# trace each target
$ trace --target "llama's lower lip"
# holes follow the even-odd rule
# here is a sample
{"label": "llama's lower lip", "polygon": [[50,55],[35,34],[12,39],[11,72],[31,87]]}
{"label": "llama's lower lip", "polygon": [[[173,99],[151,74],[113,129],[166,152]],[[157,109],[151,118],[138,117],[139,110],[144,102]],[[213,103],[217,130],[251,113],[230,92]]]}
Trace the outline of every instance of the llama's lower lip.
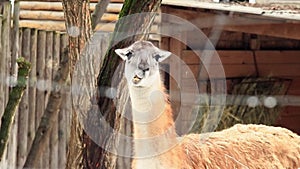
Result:
{"label": "llama's lower lip", "polygon": [[138,83],[143,79],[136,75],[134,76],[132,82],[133,80],[133,83],[137,84]]}

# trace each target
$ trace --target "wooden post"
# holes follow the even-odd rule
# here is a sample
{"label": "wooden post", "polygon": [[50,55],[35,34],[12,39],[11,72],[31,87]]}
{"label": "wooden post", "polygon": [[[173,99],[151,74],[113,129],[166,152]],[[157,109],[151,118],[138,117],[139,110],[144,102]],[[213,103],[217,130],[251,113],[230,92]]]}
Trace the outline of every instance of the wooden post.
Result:
{"label": "wooden post", "polygon": [[[61,109],[59,113],[58,122],[58,147],[59,145],[58,152],[58,168],[65,168],[67,159],[66,157],[67,153],[68,133],[69,133],[68,126],[70,126],[70,122],[68,121],[67,116],[71,116],[71,112],[72,112],[70,99],[71,95],[68,87],[66,85],[64,92],[63,97],[62,95],[64,101],[61,106]],[[61,56],[67,46],[68,42],[68,36],[65,34],[64,34],[60,36],[60,54]]]}
{"label": "wooden post", "polygon": [[[26,158],[27,152],[27,136],[28,130],[27,132],[28,126],[28,104],[30,100],[29,101],[28,93],[29,95],[28,87],[26,87],[26,89],[23,96],[19,106],[19,112],[18,129],[19,127],[18,134],[18,141],[23,144],[19,144],[18,147],[17,160],[17,164],[20,168],[21,167],[23,166]],[[31,33],[29,28],[27,28],[23,30],[23,34],[22,41],[23,42],[22,47],[22,51],[21,53],[24,58],[29,61],[30,59],[30,33]],[[27,85],[25,85],[28,86],[28,82]]]}
{"label": "wooden post", "polygon": [[[176,56],[171,56],[169,60],[170,70],[170,75],[171,73],[170,80],[170,99],[172,104],[171,104],[174,114],[174,116],[179,116],[176,118],[179,118],[179,122],[182,122],[182,118],[185,116],[182,114],[177,114],[185,110],[180,109],[182,108],[181,97],[181,88],[182,84],[181,82],[182,78],[181,73],[182,66],[180,61],[181,54],[185,46],[182,42],[176,39],[172,38],[170,38],[170,52],[171,52]],[[181,129],[184,129],[183,123],[176,123],[177,125],[177,130],[179,134],[183,134]]]}
{"label": "wooden post", "polygon": [[[3,47],[4,52],[6,55],[6,69],[5,73],[7,78],[10,77],[10,67],[7,65],[10,65],[11,59],[11,40],[10,42],[11,36],[11,6],[10,2],[5,2],[4,10],[3,15],[5,18],[5,20],[3,20],[3,33],[4,37],[3,38],[4,42]],[[5,96],[6,100],[6,104],[8,101],[9,93],[9,89],[10,88],[6,87]]]}
{"label": "wooden post", "polygon": [[[45,60],[45,77],[44,79],[46,84],[45,85],[45,107],[47,106],[49,97],[51,91],[52,81],[52,64],[53,46],[53,32],[51,31],[47,32],[46,31],[46,35]],[[50,160],[50,137],[48,137],[45,144],[42,161],[42,168],[49,168],[50,163],[49,158]]]}
{"label": "wooden post", "polygon": [[32,66],[31,71],[29,77],[29,96],[30,100],[29,104],[29,108],[28,122],[29,120],[28,129],[28,138],[27,142],[28,144],[28,148],[30,148],[35,135],[36,127],[35,129],[36,122],[36,118],[35,120],[36,114],[36,96],[37,76],[37,46],[38,48],[37,41],[37,36],[38,36],[36,28],[31,30],[30,45],[30,61]]}
{"label": "wooden post", "polygon": [[16,109],[16,112],[14,120],[12,124],[11,132],[10,137],[8,142],[7,151],[8,156],[7,157],[7,167],[10,169],[17,169],[17,159],[18,141],[17,137],[18,133],[18,114],[19,114]]}
{"label": "wooden post", "polygon": [[[187,48],[186,47],[185,43],[187,42],[187,34],[183,32],[172,32],[176,38],[172,37],[162,37],[160,45],[161,48],[169,51],[173,53],[173,55],[167,60],[166,61],[170,68],[169,87],[169,91],[172,109],[173,109],[174,118],[178,118],[176,125],[176,129],[178,133],[179,134],[183,134],[186,127],[185,126],[185,122],[183,122],[184,118],[185,115],[179,113],[184,111],[183,108],[181,101],[181,95],[183,84],[184,86],[182,79],[182,57],[181,59],[182,51]],[[164,25],[164,23],[168,23],[168,16],[162,16],[161,20],[161,27],[162,29]],[[169,8],[165,7],[161,7],[162,13],[169,13],[171,12]],[[189,15],[184,15],[181,17],[187,18],[188,16]],[[165,30],[160,30],[163,31]]]}
{"label": "wooden post", "polygon": [[[36,130],[38,129],[41,119],[45,109],[45,84],[45,58],[46,52],[45,54],[46,48],[46,32],[44,31],[38,31],[38,37],[37,41],[38,45],[37,52],[37,82],[36,101],[36,107],[35,126]],[[41,161],[38,167],[41,168],[42,168],[42,163]]]}
{"label": "wooden post", "polygon": [[61,110],[59,113],[59,121],[58,119],[59,127],[59,144],[58,155],[59,153],[58,166],[60,168],[65,168],[66,166],[67,158],[67,152],[68,134],[68,129],[67,129],[70,124],[68,121],[68,116],[70,116],[72,111],[71,100],[71,94],[69,88],[66,88],[65,92],[62,96],[64,101],[64,104],[61,105]]}
{"label": "wooden post", "polygon": [[[1,92],[0,101],[0,116],[1,118],[5,108],[8,101],[8,92],[9,87],[7,82],[6,82],[10,74],[10,51],[11,45],[10,47],[10,42],[11,38],[10,37],[11,12],[11,6],[9,1],[5,2],[2,2],[1,7],[2,7],[3,15],[0,16],[0,48],[0,81],[1,79],[0,86],[0,94]],[[15,158],[11,157],[9,157],[5,154],[10,153],[14,156],[13,151],[15,151],[14,145],[17,143],[13,142],[12,141],[12,144],[7,145],[6,151],[4,152],[4,156],[2,162],[1,160],[2,167],[11,167],[8,165],[13,165],[13,163]],[[14,130],[15,132],[15,126],[16,125],[12,124],[11,131],[9,139],[12,140],[15,135]],[[1,123],[0,121],[0,125],[1,127]],[[4,158],[7,157],[9,158]]]}
{"label": "wooden post", "polygon": [[37,84],[36,101],[36,109],[35,128],[37,129],[39,125],[40,121],[45,109],[45,93],[44,95],[45,89],[45,64],[46,38],[46,32],[44,31],[39,31],[38,33],[38,37],[37,41],[38,45],[37,52]]}
{"label": "wooden post", "polygon": [[52,74],[52,66],[53,48],[53,33],[51,30],[50,32],[46,32],[46,52],[45,57],[45,79],[46,83],[45,100],[45,107],[46,107],[51,90]]}
{"label": "wooden post", "polygon": [[[7,78],[8,80],[9,74],[9,69],[10,69],[8,65],[10,65],[10,56],[11,58],[10,51],[10,43],[11,15],[11,5],[9,1],[2,3],[3,7],[3,12],[2,27],[1,32],[2,30],[1,41],[2,48],[1,50],[2,52],[0,68],[3,79],[4,80],[0,83],[3,83],[3,91],[1,95],[3,95],[1,99],[3,99],[4,106],[4,108],[8,100],[8,89],[9,89],[6,83]],[[2,110],[0,115],[2,115],[3,111]]]}
{"label": "wooden post", "polygon": [[[45,67],[45,80],[46,84],[45,97],[45,107],[46,107],[48,103],[49,97],[51,91],[52,81],[52,64],[53,46],[53,32],[51,31],[47,32],[46,33],[46,48]],[[46,141],[46,142],[43,154],[42,163],[42,168],[49,168],[50,164],[50,139],[52,138],[48,137]]]}
{"label": "wooden post", "polygon": [[14,5],[13,21],[12,38],[12,48],[11,65],[10,72],[12,76],[17,76],[17,65],[16,60],[19,56],[19,20],[20,4],[19,0],[15,0]]}
{"label": "wooden post", "polygon": [[[57,118],[56,121],[56,123],[54,123],[52,128],[50,140],[50,169],[54,168],[63,168],[58,166],[59,155],[58,154],[58,133],[58,128],[59,118]],[[60,51],[60,33],[56,33],[55,31],[53,38],[53,48],[52,67],[52,80],[54,80],[54,78],[54,77],[57,72],[59,63]],[[53,81],[53,83],[55,83],[57,82]]]}
{"label": "wooden post", "polygon": [[[1,39],[0,44],[0,93],[4,93],[0,95],[0,116],[1,118],[4,111],[5,105],[6,107],[5,100],[5,93],[4,95],[5,89],[5,78],[6,78],[4,73],[5,71],[5,55],[3,51],[3,44],[2,31],[0,31],[0,35]],[[3,16],[0,16],[0,30],[2,30],[2,26]],[[1,121],[0,124],[1,126]]]}
{"label": "wooden post", "polygon": [[[18,168],[17,163],[18,139],[18,121],[19,115],[18,108],[17,108],[15,113],[15,117],[11,128],[9,142],[8,140],[7,150],[6,161],[7,159],[6,166],[12,169],[15,169],[17,166]],[[12,44],[11,46],[12,50],[16,50],[17,55],[10,56],[12,57],[11,61],[10,72],[12,78],[13,76],[15,81],[16,80],[18,71],[18,68],[16,60],[15,61],[13,60],[20,56],[21,52],[20,49],[18,50],[17,51],[15,47],[17,46],[17,48],[21,48],[20,46],[21,44],[20,43],[16,44],[14,44],[16,39],[23,38],[19,36],[19,34],[23,34],[18,32],[17,34],[13,33],[12,33],[14,38],[12,38]]]}

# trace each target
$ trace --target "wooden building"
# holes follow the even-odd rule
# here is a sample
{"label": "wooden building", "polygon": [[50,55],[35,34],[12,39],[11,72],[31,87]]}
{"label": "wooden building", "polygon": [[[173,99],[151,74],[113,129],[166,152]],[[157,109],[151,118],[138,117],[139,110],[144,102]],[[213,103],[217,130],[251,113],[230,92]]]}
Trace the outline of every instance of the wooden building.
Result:
{"label": "wooden building", "polygon": [[[291,129],[295,132],[300,133],[300,48],[300,15],[299,4],[294,6],[287,5],[273,7],[271,4],[259,5],[243,4],[245,5],[204,2],[193,0],[163,0],[163,4],[160,12],[171,15],[162,17],[161,27],[163,34],[161,41],[161,47],[169,51],[178,56],[181,63],[170,58],[170,73],[178,80],[170,79],[170,93],[174,100],[180,100],[182,91],[195,92],[195,85],[191,84],[191,79],[209,80],[221,78],[219,73],[213,71],[219,71],[221,66],[224,69],[227,86],[227,90],[230,94],[230,89],[233,79],[248,77],[268,77],[270,76],[286,80],[288,84],[285,93],[280,94],[287,99],[278,100],[278,104],[285,107],[277,121],[277,125]],[[208,63],[211,72],[208,77],[207,70],[201,71],[202,61],[200,60],[202,53],[207,48],[206,38],[201,41],[197,37],[204,35],[196,35],[197,31],[187,28],[186,24],[179,20],[172,19],[173,16],[177,16],[189,22],[204,33],[208,37],[213,44],[207,47],[215,46],[215,50],[210,56],[218,55],[221,62],[213,61]],[[201,94],[207,92],[207,88],[200,85],[199,89]],[[186,117],[182,117],[183,122]]]}

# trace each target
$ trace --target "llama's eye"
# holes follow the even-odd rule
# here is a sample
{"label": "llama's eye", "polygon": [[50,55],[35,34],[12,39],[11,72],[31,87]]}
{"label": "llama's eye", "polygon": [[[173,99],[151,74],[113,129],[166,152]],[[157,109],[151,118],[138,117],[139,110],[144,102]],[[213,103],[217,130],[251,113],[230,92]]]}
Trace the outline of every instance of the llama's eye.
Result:
{"label": "llama's eye", "polygon": [[129,61],[133,55],[133,52],[132,51],[128,51],[128,53],[126,55],[128,59]]}
{"label": "llama's eye", "polygon": [[158,62],[161,57],[161,56],[157,54],[152,57]]}

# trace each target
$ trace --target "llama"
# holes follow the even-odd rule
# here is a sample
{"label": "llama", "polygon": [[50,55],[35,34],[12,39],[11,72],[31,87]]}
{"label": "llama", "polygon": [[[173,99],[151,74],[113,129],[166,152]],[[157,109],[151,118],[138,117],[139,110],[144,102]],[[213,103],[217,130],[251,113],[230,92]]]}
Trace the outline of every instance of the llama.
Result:
{"label": "llama", "polygon": [[138,41],[128,47],[114,50],[125,62],[125,77],[127,80],[132,107],[133,125],[134,129],[133,133],[134,141],[134,158],[132,164],[133,169],[203,169],[212,169],[217,168],[222,169],[237,168],[246,169],[259,168],[263,169],[274,168],[284,168],[295,169],[300,167],[300,137],[286,129],[278,127],[272,127],[261,125],[243,125],[239,124],[223,131],[210,133],[205,140],[199,139],[206,134],[191,134],[178,138],[175,131],[171,107],[160,76],[159,69],[159,63],[171,55],[171,53],[160,49],[156,47],[149,41]]}

